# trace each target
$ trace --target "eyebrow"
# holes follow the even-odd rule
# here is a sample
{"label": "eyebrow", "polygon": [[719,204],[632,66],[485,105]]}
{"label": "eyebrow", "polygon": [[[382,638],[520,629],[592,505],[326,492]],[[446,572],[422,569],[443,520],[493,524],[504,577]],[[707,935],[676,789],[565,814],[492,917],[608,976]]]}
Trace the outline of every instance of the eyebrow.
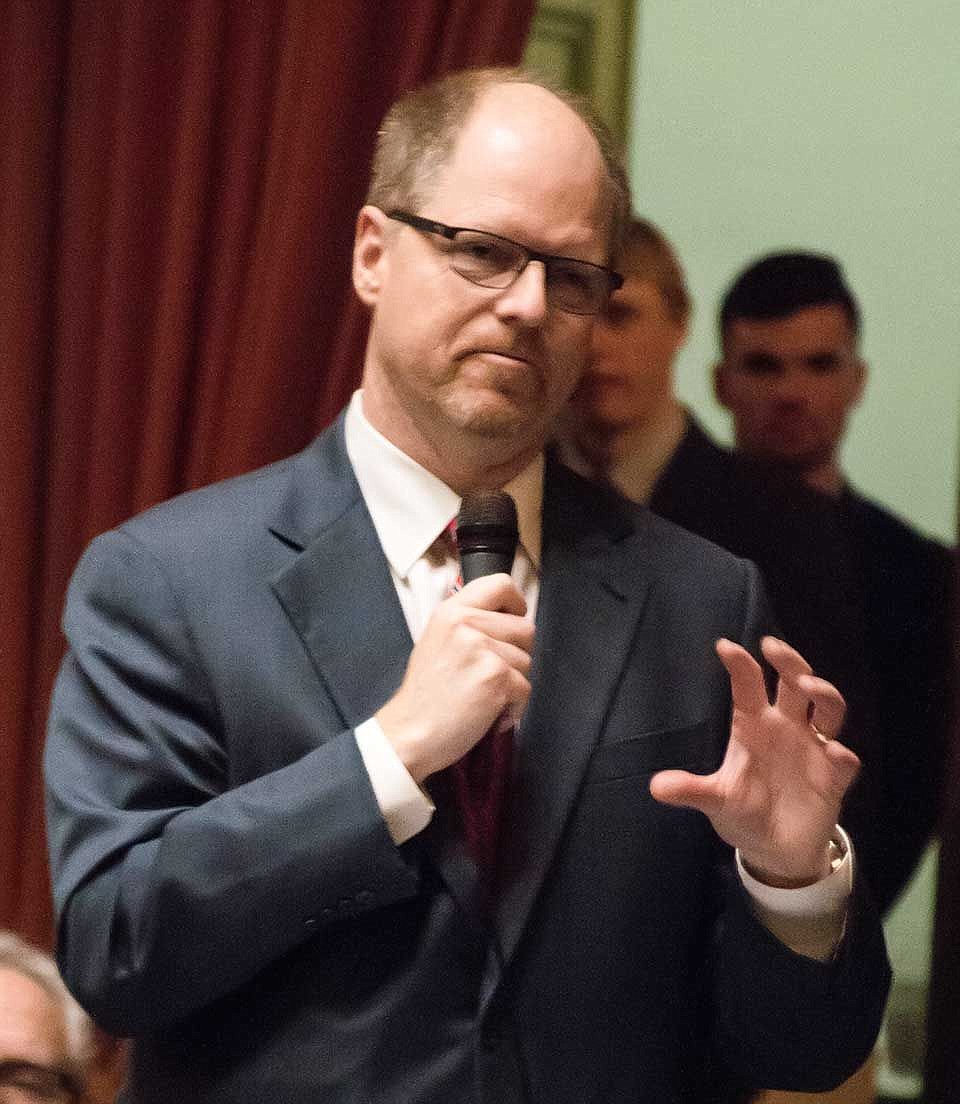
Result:
{"label": "eyebrow", "polygon": [[739,364],[744,367],[750,369],[756,369],[777,367],[782,364],[782,359],[775,354],[763,351],[748,351],[739,358]]}
{"label": "eyebrow", "polygon": [[786,361],[797,359],[805,365],[813,367],[834,367],[840,364],[844,359],[843,354],[833,350],[822,350],[809,352],[798,357],[783,356],[779,354],[762,350],[748,350],[739,357],[739,364],[743,367],[750,369],[766,369],[782,366]]}

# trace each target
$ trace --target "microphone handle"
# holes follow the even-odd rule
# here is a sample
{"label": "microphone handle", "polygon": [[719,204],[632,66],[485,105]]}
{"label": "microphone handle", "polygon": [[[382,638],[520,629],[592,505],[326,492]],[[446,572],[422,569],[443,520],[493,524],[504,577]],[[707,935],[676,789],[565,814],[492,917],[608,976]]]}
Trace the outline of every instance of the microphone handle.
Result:
{"label": "microphone handle", "polygon": [[472,550],[461,555],[461,572],[464,584],[471,583],[474,579],[489,575],[499,573],[511,574],[513,555],[499,550]]}

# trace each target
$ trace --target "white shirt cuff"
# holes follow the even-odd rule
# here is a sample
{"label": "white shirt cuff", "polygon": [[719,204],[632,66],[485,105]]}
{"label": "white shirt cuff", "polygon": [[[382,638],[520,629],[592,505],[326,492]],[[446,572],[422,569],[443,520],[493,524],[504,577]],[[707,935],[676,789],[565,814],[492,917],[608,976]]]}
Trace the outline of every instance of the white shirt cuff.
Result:
{"label": "white shirt cuff", "polygon": [[432,818],[436,806],[408,772],[375,718],[371,718],[355,728],[355,738],[378,804],[394,843],[399,845],[424,829]]}
{"label": "white shirt cuff", "polygon": [[755,879],[745,868],[737,850],[736,861],[738,873],[753,902],[757,917],[778,939],[795,952],[822,961],[829,961],[842,939],[848,902],[853,888],[854,857],[851,841],[839,825],[835,831],[845,851],[842,859],[829,875],[810,886],[792,889],[771,887]]}

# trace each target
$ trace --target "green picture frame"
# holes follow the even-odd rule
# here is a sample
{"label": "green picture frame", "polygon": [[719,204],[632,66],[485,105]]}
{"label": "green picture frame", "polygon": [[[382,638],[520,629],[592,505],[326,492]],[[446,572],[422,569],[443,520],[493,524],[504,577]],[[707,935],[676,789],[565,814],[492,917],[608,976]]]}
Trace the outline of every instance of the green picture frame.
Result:
{"label": "green picture frame", "polygon": [[588,97],[621,142],[625,141],[629,124],[629,99],[633,41],[639,0],[541,0],[533,19],[523,62],[533,70],[560,82],[562,86]]}

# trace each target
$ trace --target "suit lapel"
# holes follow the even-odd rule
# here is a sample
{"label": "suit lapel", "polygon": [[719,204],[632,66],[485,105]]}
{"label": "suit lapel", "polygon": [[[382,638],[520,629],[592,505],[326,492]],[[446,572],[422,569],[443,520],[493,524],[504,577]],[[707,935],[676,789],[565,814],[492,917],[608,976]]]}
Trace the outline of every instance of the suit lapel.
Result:
{"label": "suit lapel", "polygon": [[[346,727],[353,727],[372,716],[399,688],[413,644],[380,543],[346,455],[341,420],[295,461],[288,495],[270,529],[299,554],[272,582],[273,590],[308,651],[317,672]],[[420,849],[431,859],[466,914],[477,917],[477,869],[467,850],[451,796],[442,776],[434,776],[427,785],[437,810],[429,827],[409,845]]]}
{"label": "suit lapel", "polygon": [[387,565],[364,504],[359,495],[354,505],[317,534],[288,568],[273,583],[274,590],[310,654],[315,667],[347,726],[353,726],[370,717],[398,688],[412,644]]}
{"label": "suit lapel", "polygon": [[497,902],[495,922],[505,961],[512,956],[558,845],[593,750],[599,740],[607,710],[632,644],[646,596],[647,584],[640,550],[645,542],[636,522],[643,515],[630,512],[619,497],[598,489],[552,463],[548,467],[544,512],[544,559],[532,677],[533,691],[520,727],[505,824],[501,890]]}
{"label": "suit lapel", "polygon": [[272,582],[273,590],[301,638],[345,725],[353,726],[370,716],[398,687],[412,644],[380,544],[346,455],[342,418],[293,462],[288,492],[270,529],[299,554]]}
{"label": "suit lapel", "polygon": [[[492,949],[486,996],[500,977],[499,965],[513,954],[559,842],[632,641],[646,596],[638,518],[617,496],[592,486],[550,461],[545,486],[543,532],[543,573],[532,676],[533,690],[518,735],[504,828],[501,889],[492,919],[500,947]],[[311,656],[319,677],[348,727],[371,717],[400,685],[412,643],[379,541],[345,453],[342,419],[293,462],[289,490],[270,530],[297,554],[272,583],[274,591]],[[477,871],[467,851],[444,778],[435,776],[428,785],[438,809],[432,824],[412,843],[434,863],[466,916],[477,922]]]}

